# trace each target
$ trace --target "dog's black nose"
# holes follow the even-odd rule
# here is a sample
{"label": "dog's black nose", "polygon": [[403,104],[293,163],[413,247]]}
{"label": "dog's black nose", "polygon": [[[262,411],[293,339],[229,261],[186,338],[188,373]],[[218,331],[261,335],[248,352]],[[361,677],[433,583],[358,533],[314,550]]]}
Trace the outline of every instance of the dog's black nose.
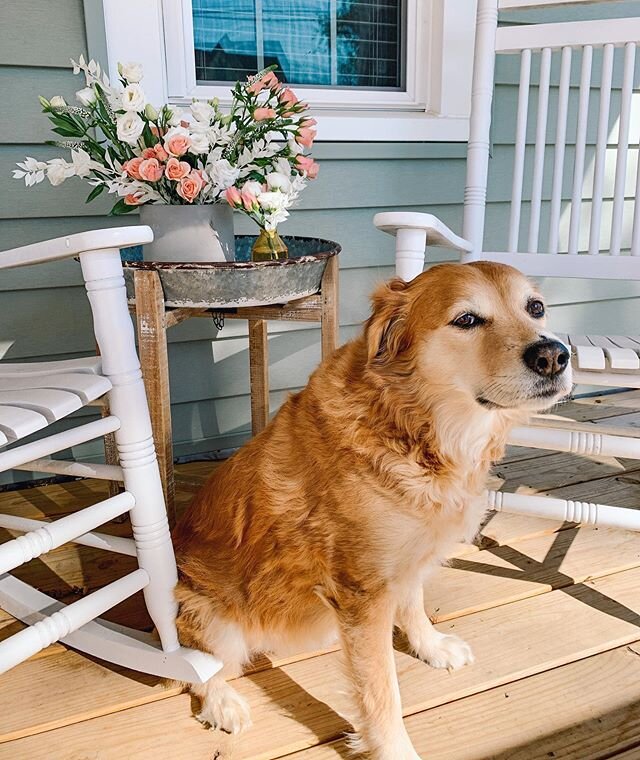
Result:
{"label": "dog's black nose", "polygon": [[523,359],[526,365],[537,374],[550,378],[554,377],[562,373],[566,368],[570,360],[570,356],[565,346],[558,341],[550,340],[544,340],[530,345],[524,352]]}

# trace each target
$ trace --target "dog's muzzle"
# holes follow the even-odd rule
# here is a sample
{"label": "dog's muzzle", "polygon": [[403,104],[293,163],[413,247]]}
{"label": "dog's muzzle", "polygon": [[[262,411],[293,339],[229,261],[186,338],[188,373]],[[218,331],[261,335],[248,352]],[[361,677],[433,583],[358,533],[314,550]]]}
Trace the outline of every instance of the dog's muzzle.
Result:
{"label": "dog's muzzle", "polygon": [[566,347],[558,341],[545,339],[530,345],[526,348],[523,354],[523,360],[526,366],[538,375],[550,380],[557,377],[563,373],[569,365],[570,357]]}

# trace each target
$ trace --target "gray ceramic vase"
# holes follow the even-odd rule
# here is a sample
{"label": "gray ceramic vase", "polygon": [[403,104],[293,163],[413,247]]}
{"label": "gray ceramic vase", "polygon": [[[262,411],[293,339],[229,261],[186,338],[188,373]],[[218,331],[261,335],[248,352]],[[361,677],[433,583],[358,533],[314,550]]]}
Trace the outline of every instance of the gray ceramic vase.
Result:
{"label": "gray ceramic vase", "polygon": [[144,246],[143,255],[145,261],[186,262],[214,262],[233,261],[235,255],[233,221],[233,212],[230,206],[225,203],[186,205],[149,204],[140,207],[140,222],[151,227],[154,233],[154,242]]}

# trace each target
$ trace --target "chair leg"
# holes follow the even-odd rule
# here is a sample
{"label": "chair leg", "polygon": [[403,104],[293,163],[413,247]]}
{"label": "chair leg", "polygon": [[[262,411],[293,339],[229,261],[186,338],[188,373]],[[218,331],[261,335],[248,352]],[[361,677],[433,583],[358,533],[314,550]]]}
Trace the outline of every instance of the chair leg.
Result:
{"label": "chair leg", "polygon": [[327,263],[321,284],[322,304],[321,328],[322,356],[323,361],[336,350],[338,340],[338,256],[332,256]]}
{"label": "chair leg", "polygon": [[269,422],[269,394],[267,321],[259,319],[248,319],[249,337],[250,390],[251,398],[251,412],[252,432],[254,436],[261,432]]}

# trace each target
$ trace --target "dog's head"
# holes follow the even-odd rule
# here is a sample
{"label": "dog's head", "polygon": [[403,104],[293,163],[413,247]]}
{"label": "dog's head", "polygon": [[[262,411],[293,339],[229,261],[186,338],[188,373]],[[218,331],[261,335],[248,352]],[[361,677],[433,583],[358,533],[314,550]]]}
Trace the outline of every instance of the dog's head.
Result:
{"label": "dog's head", "polygon": [[444,264],[433,267],[409,283],[396,279],[378,289],[373,296],[373,313],[365,326],[369,367],[379,373],[409,376],[435,390],[457,390],[487,410],[506,409],[541,410],[549,407],[568,394],[572,384],[569,351],[545,326],[545,300],[528,279],[513,267],[486,262],[468,264]]}

